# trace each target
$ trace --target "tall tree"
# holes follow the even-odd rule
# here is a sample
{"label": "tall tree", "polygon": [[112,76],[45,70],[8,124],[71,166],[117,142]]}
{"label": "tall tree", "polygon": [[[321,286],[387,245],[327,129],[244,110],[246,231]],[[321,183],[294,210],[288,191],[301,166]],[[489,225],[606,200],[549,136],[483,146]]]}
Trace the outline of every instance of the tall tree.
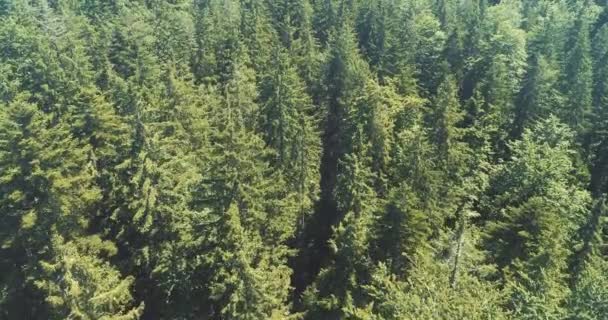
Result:
{"label": "tall tree", "polygon": [[590,53],[589,26],[589,21],[583,16],[576,21],[571,33],[569,43],[570,46],[568,52],[564,73],[564,91],[566,94],[566,104],[562,112],[562,116],[567,122],[577,133],[582,134],[588,129],[589,114],[592,109],[592,85],[593,81],[592,64]]}
{"label": "tall tree", "polygon": [[516,113],[513,128],[512,136],[519,137],[523,132],[524,128],[528,127],[530,123],[551,114],[557,114],[559,109],[564,105],[564,98],[559,89],[559,72],[552,61],[548,60],[542,55],[533,56],[530,63],[527,75],[521,90],[517,99]]}
{"label": "tall tree", "polygon": [[315,319],[320,317],[339,318],[351,318],[350,312],[364,303],[365,297],[361,290],[361,285],[369,280],[372,264],[369,251],[370,229],[373,219],[373,215],[377,207],[376,197],[372,187],[373,176],[365,162],[358,154],[348,154],[340,164],[345,167],[338,179],[338,188],[336,192],[341,211],[346,212],[345,217],[335,229],[330,244],[334,256],[332,264],[322,270],[314,284],[305,294],[305,302],[309,309],[308,317]]}
{"label": "tall tree", "polygon": [[360,93],[367,79],[368,71],[367,64],[359,57],[354,35],[351,28],[348,24],[344,24],[338,32],[332,34],[332,45],[328,60],[325,67],[323,84],[325,88],[322,102],[325,109],[322,125],[322,152],[320,168],[320,198],[315,211],[307,228],[305,242],[308,246],[302,253],[310,258],[299,263],[308,271],[302,273],[303,278],[299,282],[305,286],[312,282],[312,278],[321,269],[321,263],[330,253],[327,243],[332,233],[332,227],[336,225],[345,212],[339,212],[335,192],[337,183],[338,163],[352,147],[351,137],[347,133],[348,123],[346,118],[351,104]]}
{"label": "tall tree", "polygon": [[608,49],[604,43],[608,36],[608,26],[604,25],[597,33],[593,42],[594,46],[593,50],[594,66],[593,70],[595,70],[594,76],[593,97],[593,108],[591,126],[590,141],[592,155],[591,184],[591,188],[594,193],[598,194],[606,192],[606,180],[605,169],[608,159],[608,153],[606,149],[608,141],[606,135],[608,127],[606,108],[608,104],[608,82],[607,78],[608,72],[608,68],[605,63],[601,63],[608,57]]}
{"label": "tall tree", "polygon": [[[482,139],[491,146],[491,150],[500,156],[505,150],[505,144],[507,140],[506,128],[510,127],[514,112],[514,99],[517,92],[525,69],[526,57],[525,47],[526,43],[525,32],[520,28],[521,16],[518,1],[506,1],[489,8],[485,14],[483,24],[485,30],[478,44],[480,56],[475,61],[472,72],[481,76],[475,88],[473,97],[469,102],[469,114],[470,120],[477,129],[483,135]],[[485,142],[477,142],[478,148]]]}
{"label": "tall tree", "polygon": [[445,32],[441,28],[440,21],[434,16],[430,10],[424,10],[414,16],[414,24],[416,41],[415,46],[415,73],[417,77],[417,82],[420,87],[422,96],[427,97],[435,94],[441,80],[443,55],[446,38]]}
{"label": "tall tree", "polygon": [[[101,315],[118,316],[123,313],[136,316],[139,311],[127,309],[132,301],[128,283],[132,280],[122,278],[119,273],[100,257],[94,241],[83,241],[79,249],[91,256],[89,265],[85,262],[80,266],[85,274],[85,278],[69,279],[71,287],[90,286],[92,294],[89,298],[110,293],[114,288],[104,286],[104,278],[87,278],[86,273],[109,272],[116,282],[127,281],[116,292],[118,299],[114,305],[98,313],[94,304],[79,306],[56,298],[57,290],[74,290],[64,287],[52,287],[45,290],[39,290],[54,282],[55,276],[64,277],[72,271],[60,268],[55,272],[47,272],[52,266],[64,260],[78,260],[81,253],[63,243],[63,239],[86,239],[86,232],[92,217],[89,213],[100,199],[100,189],[94,184],[95,169],[90,159],[90,147],[78,139],[73,138],[66,122],[54,123],[53,117],[40,111],[36,107],[20,99],[2,109],[2,164],[5,175],[2,185],[3,195],[2,205],[6,223],[1,233],[3,245],[2,253],[3,285],[10,295],[5,309],[8,317],[46,317],[57,318],[86,311],[94,319],[96,314]],[[82,299],[83,303],[90,303],[86,297],[74,297],[79,294],[75,291],[72,296],[64,299]],[[37,296],[49,304],[30,300]]]}
{"label": "tall tree", "polygon": [[320,151],[320,139],[318,129],[318,115],[313,108],[312,102],[305,90],[305,86],[284,50],[277,48],[273,58],[272,69],[262,82],[260,120],[260,130],[266,144],[276,152],[276,156],[271,162],[274,167],[282,171],[289,185],[290,191],[296,195],[301,207],[302,220],[308,214],[318,196]]}
{"label": "tall tree", "polygon": [[569,292],[566,280],[568,258],[571,253],[571,239],[587,213],[589,194],[577,184],[571,174],[574,170],[571,156],[571,140],[574,134],[554,117],[550,117],[524,132],[522,140],[511,143],[512,160],[504,165],[496,175],[490,189],[491,199],[487,214],[492,220],[488,221],[486,247],[491,253],[492,260],[502,271],[508,289],[512,296],[509,306],[517,317],[534,318],[540,315],[549,318],[558,318],[566,316],[563,304]]}

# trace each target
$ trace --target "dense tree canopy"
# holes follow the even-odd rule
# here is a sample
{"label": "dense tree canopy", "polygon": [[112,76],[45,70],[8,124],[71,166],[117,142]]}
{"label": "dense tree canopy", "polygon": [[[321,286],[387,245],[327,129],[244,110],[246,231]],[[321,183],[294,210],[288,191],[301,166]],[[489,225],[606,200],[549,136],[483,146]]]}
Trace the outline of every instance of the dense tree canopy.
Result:
{"label": "dense tree canopy", "polygon": [[154,319],[370,319],[606,319],[608,312],[608,35],[608,2],[601,0],[86,0],[0,0],[0,319],[92,319],[117,320]]}

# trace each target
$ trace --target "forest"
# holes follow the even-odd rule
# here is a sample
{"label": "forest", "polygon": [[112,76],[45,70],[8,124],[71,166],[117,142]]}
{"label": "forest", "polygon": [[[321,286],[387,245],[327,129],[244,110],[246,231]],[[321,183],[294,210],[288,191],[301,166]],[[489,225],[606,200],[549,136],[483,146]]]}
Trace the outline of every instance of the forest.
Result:
{"label": "forest", "polygon": [[608,320],[608,111],[608,0],[0,0],[0,320],[234,320],[506,320]]}

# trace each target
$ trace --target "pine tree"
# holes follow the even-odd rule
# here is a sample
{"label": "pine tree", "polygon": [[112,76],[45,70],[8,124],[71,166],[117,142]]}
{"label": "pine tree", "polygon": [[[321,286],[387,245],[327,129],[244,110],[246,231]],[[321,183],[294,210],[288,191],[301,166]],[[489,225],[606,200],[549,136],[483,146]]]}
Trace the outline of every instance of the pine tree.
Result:
{"label": "pine tree", "polygon": [[436,144],[438,151],[438,157],[447,171],[452,172],[458,168],[462,168],[462,154],[465,150],[462,142],[463,134],[463,130],[458,127],[462,122],[464,115],[461,109],[457,90],[454,79],[450,76],[446,76],[439,86],[436,98],[433,102],[433,108],[430,112],[430,123],[433,123],[436,128],[432,135],[431,140]]}
{"label": "pine tree", "polygon": [[575,23],[569,43],[571,45],[569,49],[565,69],[563,73],[564,77],[564,84],[566,99],[565,109],[561,112],[563,118],[577,133],[582,134],[588,129],[588,122],[589,114],[592,109],[592,84],[593,80],[592,65],[590,54],[589,27],[589,22],[583,18],[579,18]]}
{"label": "pine tree", "polygon": [[411,187],[405,186],[399,188],[393,188],[389,197],[384,211],[374,226],[373,258],[383,262],[396,277],[405,278],[412,266],[410,261],[417,253],[429,248],[427,242],[430,238],[432,231],[431,226],[432,222],[424,205],[424,200],[419,197]]}
{"label": "pine tree", "polygon": [[193,7],[194,24],[195,22],[194,33],[195,51],[192,57],[191,68],[194,78],[198,84],[203,83],[221,83],[223,86],[230,76],[232,66],[232,62],[242,49],[242,43],[239,36],[240,20],[240,8],[236,1],[227,1],[223,3],[214,1],[200,0],[196,0]]}
{"label": "pine tree", "polygon": [[313,6],[313,24],[315,35],[319,40],[321,45],[324,46],[330,41],[330,35],[341,22],[339,15],[339,7],[335,0],[323,0],[321,1],[316,1],[312,2]]}
{"label": "pine tree", "polygon": [[367,79],[368,71],[367,67],[358,54],[354,35],[350,27],[346,24],[340,27],[341,32],[332,33],[332,43],[328,59],[325,66],[323,83],[324,89],[322,102],[324,119],[322,125],[322,152],[320,168],[321,177],[320,182],[320,198],[311,221],[307,226],[311,230],[303,241],[308,244],[303,254],[309,256],[302,265],[309,270],[302,281],[307,284],[312,282],[310,275],[314,276],[320,269],[320,262],[330,254],[327,242],[331,236],[333,227],[337,224],[345,212],[339,212],[337,201],[335,197],[338,169],[338,163],[352,147],[353,142],[347,131],[348,126],[347,117],[349,108],[359,95]]}
{"label": "pine tree", "polygon": [[397,38],[399,30],[399,15],[401,11],[400,2],[395,2],[379,0],[377,1],[370,1],[363,3],[359,11],[356,21],[356,27],[362,54],[367,60],[372,68],[377,72],[381,81],[387,76],[395,73],[396,58],[398,42]]}
{"label": "pine tree", "polygon": [[580,280],[580,276],[584,269],[587,263],[593,256],[602,254],[601,246],[603,245],[604,237],[603,233],[605,226],[605,219],[607,207],[606,208],[605,197],[601,197],[595,200],[587,219],[578,229],[576,237],[577,242],[573,249],[573,253],[570,259],[570,264],[569,268],[571,272],[570,277],[570,282],[575,284]]}
{"label": "pine tree", "polygon": [[301,214],[305,215],[311,208],[318,195],[318,182],[319,176],[318,167],[320,159],[320,142],[316,117],[310,97],[306,93],[303,83],[298,76],[297,71],[290,63],[286,52],[277,48],[274,59],[272,72],[263,80],[262,101],[260,126],[266,145],[275,150],[277,156],[271,163],[285,175],[291,191],[296,194],[301,207]]}
{"label": "pine tree", "polygon": [[189,3],[185,1],[178,1],[171,3],[165,1],[161,1],[153,5],[154,19],[153,29],[155,54],[162,63],[170,63],[177,67],[179,73],[187,71],[188,65],[192,59],[190,56],[191,52],[191,48],[194,42],[193,35],[194,23],[191,16],[187,11]]}
{"label": "pine tree", "polygon": [[272,26],[267,8],[262,1],[252,0],[240,0],[240,5],[241,23],[239,33],[240,39],[247,49],[251,62],[253,68],[257,74],[264,74],[272,61],[272,48],[276,47],[279,43],[278,35]]}
{"label": "pine tree", "polygon": [[604,256],[593,255],[587,262],[579,280],[576,285],[568,301],[568,319],[601,319],[608,311],[605,303],[608,293],[602,283],[605,283],[608,267]]}
{"label": "pine tree", "polygon": [[479,71],[472,62],[477,61],[476,57],[480,54],[482,33],[483,28],[482,23],[484,19],[485,11],[479,0],[462,1],[457,11],[461,21],[457,26],[456,31],[449,40],[447,53],[447,59],[455,74],[462,74],[461,87],[461,99],[470,99],[473,95],[476,84],[480,79]]}
{"label": "pine tree", "polygon": [[604,287],[600,285],[606,280],[606,262],[605,258],[606,254],[605,250],[606,236],[606,208],[605,197],[597,199],[587,222],[580,228],[578,238],[580,241],[575,248],[576,252],[572,257],[572,262],[570,267],[573,273],[571,279],[573,289],[567,301],[568,319],[600,319],[606,311],[606,304],[604,303],[607,293]]}
{"label": "pine tree", "polygon": [[508,313],[499,306],[503,299],[501,293],[494,284],[483,281],[471,275],[465,275],[457,288],[452,288],[448,282],[449,266],[442,262],[435,261],[426,254],[418,254],[411,258],[414,267],[408,281],[401,280],[389,271],[386,266],[380,264],[374,273],[370,284],[364,286],[365,291],[371,298],[371,302],[366,308],[373,315],[365,319],[405,319],[410,318],[430,320],[440,318],[451,319],[455,318],[464,319],[508,319]]}
{"label": "pine tree", "polygon": [[[111,218],[118,223],[116,232],[123,248],[135,258],[128,263],[129,268],[136,270],[143,276],[139,285],[149,292],[146,311],[155,310],[159,312],[178,307],[181,302],[190,298],[189,293],[200,291],[200,286],[194,286],[183,278],[176,278],[184,269],[193,268],[189,259],[174,261],[169,257],[184,251],[197,252],[191,248],[200,244],[194,234],[193,226],[203,214],[204,210],[193,205],[195,200],[194,191],[201,181],[200,160],[190,146],[197,145],[197,153],[208,149],[207,141],[202,140],[208,129],[202,111],[196,109],[194,93],[188,90],[188,84],[175,77],[171,69],[165,73],[165,82],[153,103],[143,106],[139,137],[141,147],[133,156],[116,167],[121,171],[126,169],[128,179],[127,188],[118,190],[127,203],[119,203]],[[162,305],[169,302],[176,302],[168,307]]]}
{"label": "pine tree", "polygon": [[306,316],[315,319],[321,317],[327,318],[342,317],[351,318],[348,311],[362,305],[365,299],[360,286],[369,279],[372,266],[369,249],[370,235],[370,228],[373,221],[373,214],[377,209],[376,196],[371,185],[373,176],[363,159],[357,154],[347,154],[341,164],[344,168],[338,179],[336,194],[340,210],[347,213],[335,229],[330,244],[334,256],[332,264],[321,271],[314,285],[305,291],[304,302],[310,311]]}
{"label": "pine tree", "polygon": [[589,195],[572,180],[573,163],[570,156],[572,132],[553,116],[546,120],[538,123],[531,129],[526,130],[521,141],[511,143],[512,160],[500,170],[491,186],[492,204],[489,208],[493,214],[488,224],[488,234],[485,247],[491,252],[492,259],[503,273],[511,298],[509,306],[518,317],[527,318],[534,318],[540,315],[549,318],[559,318],[566,315],[562,305],[569,292],[566,280],[567,259],[571,252],[571,238],[585,216]]}
{"label": "pine tree", "polygon": [[[209,163],[202,189],[207,193],[203,200],[207,203],[213,217],[219,217],[221,223],[210,231],[211,247],[219,248],[213,255],[218,257],[205,262],[204,267],[212,271],[209,282],[214,283],[210,298],[212,309],[217,311],[217,317],[223,317],[249,319],[277,317],[287,311],[286,302],[289,291],[289,271],[286,266],[286,259],[290,253],[284,242],[294,236],[301,208],[291,204],[292,198],[286,196],[287,184],[279,172],[274,172],[267,161],[275,158],[272,150],[264,148],[265,144],[261,136],[256,133],[255,121],[248,121],[258,117],[259,107],[255,102],[257,93],[252,71],[246,66],[247,56],[243,54],[241,60],[237,60],[232,77],[227,83],[217,105],[210,109],[211,141],[214,146],[207,156]],[[227,214],[230,218],[225,220]]]}
{"label": "pine tree", "polygon": [[286,319],[604,319],[607,311],[605,198],[608,157],[608,80],[608,7],[603,1],[579,0],[174,0],[0,1],[0,319]]}
{"label": "pine tree", "polygon": [[313,9],[311,3],[307,0],[288,0],[269,4],[269,8],[272,18],[272,22],[280,40],[284,47],[287,48],[291,59],[293,63],[297,68],[300,77],[306,85],[306,90],[311,95],[318,90],[318,80],[321,76],[321,62],[322,57],[318,47],[318,41],[314,36],[312,20],[313,16]]}
{"label": "pine tree", "polygon": [[212,314],[215,318],[246,319],[287,319],[289,312],[285,303],[289,286],[289,278],[290,272],[287,266],[276,266],[271,256],[260,256],[261,240],[241,226],[241,218],[237,206],[233,203],[220,221],[221,225],[216,236],[221,239],[221,243],[212,252],[212,256],[208,258],[214,268],[212,277],[210,281],[210,297],[217,309],[213,308],[217,314]]}
{"label": "pine tree", "polygon": [[426,10],[414,16],[414,24],[416,41],[415,46],[415,57],[414,57],[417,82],[420,87],[421,95],[425,97],[429,97],[435,94],[441,80],[443,55],[446,38],[445,34],[441,29],[441,24],[431,12]]}
{"label": "pine tree", "polygon": [[523,132],[524,128],[528,127],[529,123],[555,113],[564,103],[564,98],[558,89],[559,73],[553,63],[541,55],[532,58],[529,68],[528,73],[518,97],[518,103],[516,107],[516,116],[513,128],[512,136],[519,137]]}
{"label": "pine tree", "polygon": [[383,197],[387,190],[387,178],[392,151],[395,146],[394,133],[399,117],[404,111],[404,104],[408,102],[397,93],[397,89],[392,82],[385,85],[380,85],[375,81],[367,80],[358,98],[357,96],[347,110],[345,121],[343,125],[344,147],[348,148],[348,152],[362,152],[359,147],[367,143],[371,144],[371,148],[365,148],[365,155],[371,159],[371,170],[376,175],[375,190]]}
{"label": "pine tree", "polygon": [[431,145],[426,138],[426,133],[418,122],[409,128],[400,130],[396,133],[396,146],[393,152],[390,179],[391,183],[397,184],[400,181],[408,181],[412,188],[418,195],[424,204],[425,208],[432,208],[437,195],[440,171],[434,162],[424,160],[431,158],[434,151]]}
{"label": "pine tree", "polygon": [[608,74],[608,68],[605,63],[601,63],[608,57],[608,48],[603,44],[608,37],[608,27],[605,26],[598,31],[593,42],[594,46],[593,54],[594,58],[594,73],[593,108],[591,126],[592,132],[589,137],[592,155],[591,184],[591,189],[596,195],[606,191],[606,177],[603,173],[608,159],[606,149],[606,135],[608,127],[607,116],[605,107],[608,103],[608,82],[606,77]]}
{"label": "pine tree", "polygon": [[[54,124],[53,118],[20,99],[3,108],[2,125],[3,147],[2,160],[3,172],[9,173],[3,180],[3,211],[6,215],[6,225],[2,231],[3,253],[3,268],[8,268],[5,272],[11,276],[5,280],[13,298],[22,297],[21,303],[30,304],[29,308],[21,310],[17,299],[9,309],[9,316],[14,317],[20,314],[35,317],[44,315],[44,307],[27,299],[36,295],[36,290],[33,286],[34,281],[44,281],[46,277],[40,268],[44,262],[50,263],[54,257],[52,249],[49,244],[54,236],[71,238],[83,236],[92,217],[82,212],[89,212],[100,198],[100,191],[94,184],[95,169],[90,158],[90,147],[78,140],[73,138],[65,121]],[[23,267],[15,269],[15,262]]]}
{"label": "pine tree", "polygon": [[[521,20],[520,9],[517,1],[506,1],[490,8],[485,13],[484,20],[482,24],[485,31],[478,42],[479,56],[473,60],[474,64],[469,72],[480,77],[472,93],[472,97],[469,101],[469,112],[468,116],[478,132],[482,132],[483,137],[491,147],[492,151],[497,152],[499,157],[505,151],[506,135],[506,128],[510,127],[514,111],[514,99],[519,87],[524,71],[526,56],[525,48],[526,40],[524,31],[519,28]],[[482,145],[483,143],[476,142],[471,144]]]}
{"label": "pine tree", "polygon": [[62,236],[55,236],[52,240],[54,262],[40,262],[46,280],[36,280],[36,286],[47,292],[46,302],[52,307],[52,315],[49,319],[63,319],[68,318],[120,320],[139,319],[143,309],[143,304],[132,308],[133,299],[129,290],[134,280],[132,276],[123,279],[119,272],[98,256],[110,256],[116,254],[116,249],[114,245],[97,237],[80,238],[74,242],[64,243]]}

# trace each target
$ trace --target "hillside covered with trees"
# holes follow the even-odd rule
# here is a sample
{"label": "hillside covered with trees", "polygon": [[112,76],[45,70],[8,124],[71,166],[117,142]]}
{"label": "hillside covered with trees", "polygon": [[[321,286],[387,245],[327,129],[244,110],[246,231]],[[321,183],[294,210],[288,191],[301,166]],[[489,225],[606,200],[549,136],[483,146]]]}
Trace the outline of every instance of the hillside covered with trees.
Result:
{"label": "hillside covered with trees", "polygon": [[148,320],[159,319],[256,320],[541,319],[608,319],[608,157],[608,1],[599,0],[0,0],[0,319]]}

